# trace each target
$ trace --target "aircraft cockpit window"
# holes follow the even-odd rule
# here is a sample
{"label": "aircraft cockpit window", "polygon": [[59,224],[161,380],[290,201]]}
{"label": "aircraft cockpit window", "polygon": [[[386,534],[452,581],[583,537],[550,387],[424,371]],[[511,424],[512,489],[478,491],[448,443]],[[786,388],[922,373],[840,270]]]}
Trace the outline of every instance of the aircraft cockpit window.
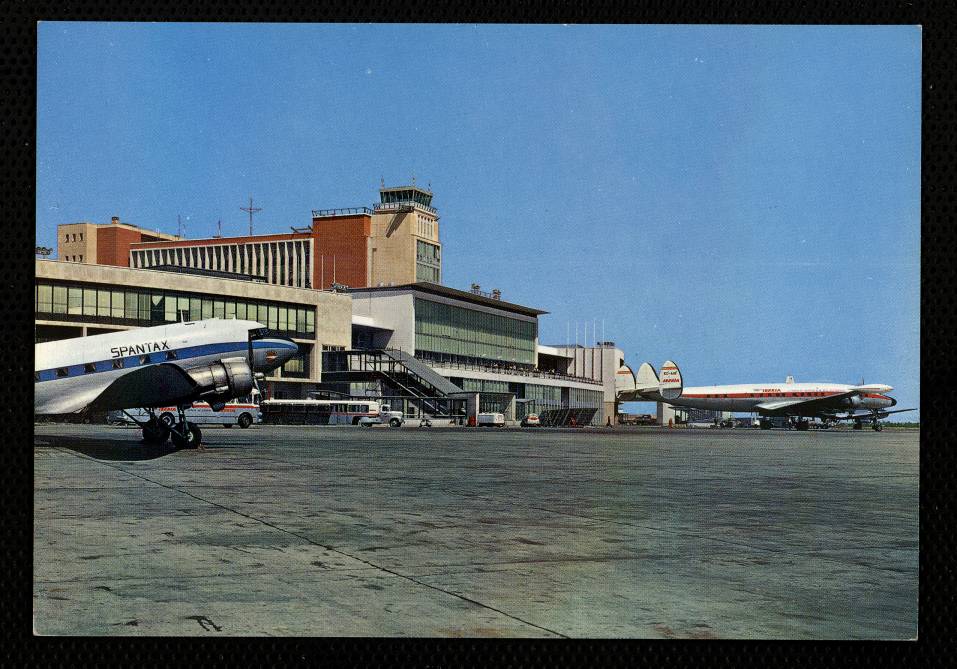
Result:
{"label": "aircraft cockpit window", "polygon": [[122,369],[124,366],[124,361],[121,357],[112,361],[112,368],[115,369]]}
{"label": "aircraft cockpit window", "polygon": [[68,369],[64,367],[62,368],[57,368],[56,373],[57,378],[61,378],[69,376],[68,375]]}
{"label": "aircraft cockpit window", "polygon": [[169,360],[175,360],[177,357],[176,351],[171,350],[166,352],[166,359]]}
{"label": "aircraft cockpit window", "polygon": [[84,367],[85,374],[86,373],[95,373],[96,371],[95,364],[93,363],[86,363]]}

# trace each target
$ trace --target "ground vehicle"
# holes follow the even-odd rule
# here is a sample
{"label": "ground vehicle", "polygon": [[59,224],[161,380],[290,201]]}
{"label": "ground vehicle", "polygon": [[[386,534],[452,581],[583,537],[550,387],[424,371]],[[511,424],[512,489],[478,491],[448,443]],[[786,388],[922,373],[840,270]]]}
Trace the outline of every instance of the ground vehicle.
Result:
{"label": "ground vehicle", "polygon": [[368,426],[385,423],[393,427],[400,427],[405,422],[401,411],[392,411],[389,405],[380,405],[378,401],[367,399],[270,399],[262,402],[263,422],[273,424],[353,425]]}
{"label": "ground vehicle", "polygon": [[[227,428],[237,424],[242,428],[248,428],[254,423],[262,423],[262,417],[259,406],[254,400],[257,394],[249,396],[227,403],[221,411],[214,411],[208,403],[199,401],[195,402],[185,410],[186,419],[190,422],[199,425],[222,425]],[[173,406],[155,408],[156,415],[168,426],[173,426],[178,407]],[[149,418],[149,413],[143,409],[131,409],[126,412],[138,420],[146,422]],[[119,416],[125,422],[133,422],[130,418],[120,412]]]}
{"label": "ground vehicle", "polygon": [[503,414],[499,413],[479,413],[477,416],[477,426],[488,426],[503,427],[505,424],[505,418]]}
{"label": "ground vehicle", "polygon": [[638,414],[618,413],[618,423],[621,425],[656,425],[657,423],[656,417],[652,414]]}
{"label": "ground vehicle", "polygon": [[[378,423],[387,424],[391,427],[400,427],[405,421],[404,414],[400,411],[392,411],[390,405],[381,405],[379,413],[379,418]],[[367,426],[370,426],[374,423],[368,423]]]}
{"label": "ground vehicle", "polygon": [[521,424],[524,427],[540,427],[541,423],[540,419],[538,415],[533,413],[528,414],[522,419]]}

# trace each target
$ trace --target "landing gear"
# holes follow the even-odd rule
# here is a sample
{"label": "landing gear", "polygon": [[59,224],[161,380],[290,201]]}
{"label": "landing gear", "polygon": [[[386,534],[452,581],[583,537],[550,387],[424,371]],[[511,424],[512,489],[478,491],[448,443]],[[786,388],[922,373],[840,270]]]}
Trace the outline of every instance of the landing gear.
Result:
{"label": "landing gear", "polygon": [[877,418],[875,418],[873,422],[872,429],[879,432],[882,431],[883,427],[881,423],[879,422]]}
{"label": "landing gear", "polygon": [[185,409],[192,405],[188,404],[177,407],[178,417],[179,420],[174,425],[170,427],[170,437],[175,448],[179,449],[186,448],[202,448],[202,433],[198,425],[187,421],[185,415]]}
{"label": "landing gear", "polygon": [[170,437],[173,444],[177,449],[188,448],[196,448],[200,447],[202,439],[202,434],[199,426],[194,423],[188,422],[181,422],[171,430]]}
{"label": "landing gear", "polygon": [[856,420],[852,429],[857,430],[862,430],[863,426],[862,421],[858,420]]}
{"label": "landing gear", "polygon": [[164,444],[170,436],[170,428],[161,420],[152,414],[147,422],[142,424],[142,431],[143,441],[149,444]]}

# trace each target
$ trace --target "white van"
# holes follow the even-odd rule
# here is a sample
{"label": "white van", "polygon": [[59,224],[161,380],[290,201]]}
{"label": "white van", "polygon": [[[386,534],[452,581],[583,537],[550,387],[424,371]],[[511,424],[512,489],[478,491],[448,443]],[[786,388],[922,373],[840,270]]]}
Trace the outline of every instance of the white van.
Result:
{"label": "white van", "polygon": [[479,413],[477,416],[477,426],[485,426],[504,427],[505,423],[505,419],[504,414],[498,413]]}

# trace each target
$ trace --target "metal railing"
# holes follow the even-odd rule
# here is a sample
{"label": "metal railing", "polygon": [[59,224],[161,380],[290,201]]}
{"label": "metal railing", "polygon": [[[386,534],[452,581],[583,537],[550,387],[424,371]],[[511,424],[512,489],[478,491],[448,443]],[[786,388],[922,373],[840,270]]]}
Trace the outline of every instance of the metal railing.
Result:
{"label": "metal railing", "polygon": [[331,209],[312,210],[312,214],[313,218],[330,217],[334,216],[367,214],[370,215],[374,213],[372,209],[362,206],[364,207],[358,207]]}
{"label": "metal railing", "polygon": [[458,369],[474,371],[479,371],[524,377],[572,381],[601,386],[603,382],[598,380],[535,369],[512,367],[505,365],[481,365],[457,362],[439,361],[427,358],[421,358],[422,361],[434,367],[446,369]]}
{"label": "metal railing", "polygon": [[419,208],[430,213],[437,214],[437,209],[421,203],[413,201],[401,201],[403,202],[380,203],[373,204],[373,208],[377,211],[395,210],[408,207]]}

